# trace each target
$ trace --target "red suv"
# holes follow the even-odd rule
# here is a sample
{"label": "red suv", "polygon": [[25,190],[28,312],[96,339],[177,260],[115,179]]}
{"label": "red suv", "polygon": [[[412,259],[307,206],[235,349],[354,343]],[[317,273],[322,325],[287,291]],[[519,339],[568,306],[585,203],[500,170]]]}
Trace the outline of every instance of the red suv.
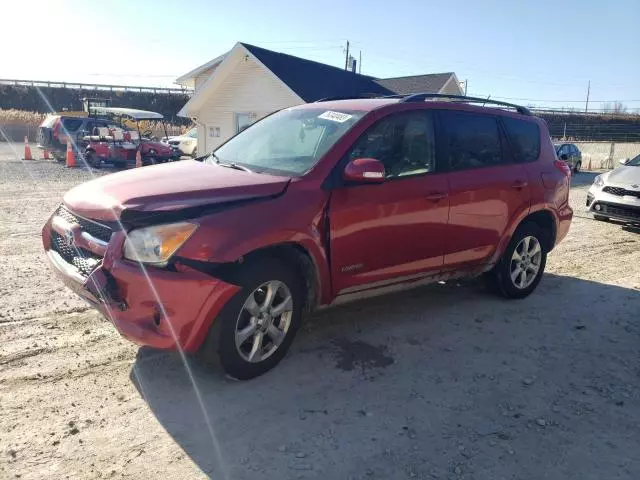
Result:
{"label": "red suv", "polygon": [[[143,345],[198,354],[203,360],[219,362],[228,375],[242,380],[257,376],[274,367],[286,354],[305,313],[321,307],[431,282],[484,274],[501,294],[509,298],[524,298],[536,288],[542,276],[548,252],[567,234],[573,213],[568,203],[570,172],[566,163],[558,160],[545,123],[520,106],[470,98],[419,94],[395,98],[357,99],[306,104],[276,112],[233,137],[202,161],[192,160],[111,174],[71,189],[43,229],[43,244],[50,262],[66,284],[102,312],[126,338]],[[473,106],[478,102],[494,104],[502,108]]]}

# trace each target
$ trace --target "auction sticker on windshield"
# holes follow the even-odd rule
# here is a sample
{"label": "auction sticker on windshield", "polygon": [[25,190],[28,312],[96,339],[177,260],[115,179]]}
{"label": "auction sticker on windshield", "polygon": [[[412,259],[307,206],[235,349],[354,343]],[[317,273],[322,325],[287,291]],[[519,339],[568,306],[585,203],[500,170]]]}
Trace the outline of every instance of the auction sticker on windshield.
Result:
{"label": "auction sticker on windshield", "polygon": [[339,123],[343,123],[352,118],[352,115],[344,113],[332,111],[327,111],[318,116],[318,118],[334,121]]}

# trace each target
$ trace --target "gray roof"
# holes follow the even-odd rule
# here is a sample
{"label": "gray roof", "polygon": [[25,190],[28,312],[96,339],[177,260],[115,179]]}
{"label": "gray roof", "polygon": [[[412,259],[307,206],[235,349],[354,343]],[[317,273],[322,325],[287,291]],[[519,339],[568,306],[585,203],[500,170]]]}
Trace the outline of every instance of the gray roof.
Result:
{"label": "gray roof", "polygon": [[444,73],[440,73],[390,78],[376,80],[377,83],[397,94],[426,93],[438,93],[452,76],[454,72],[448,72]]}
{"label": "gray roof", "polygon": [[374,78],[358,74],[344,69],[265,49],[245,43],[241,44],[307,103],[330,97],[376,96],[389,95],[395,93],[376,82]]}

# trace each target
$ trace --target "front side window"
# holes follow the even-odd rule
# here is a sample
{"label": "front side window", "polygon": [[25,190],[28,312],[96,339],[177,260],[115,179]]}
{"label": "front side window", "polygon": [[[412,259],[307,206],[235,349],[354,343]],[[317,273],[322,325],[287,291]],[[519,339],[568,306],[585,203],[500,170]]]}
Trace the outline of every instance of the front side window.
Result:
{"label": "front side window", "polygon": [[300,176],[313,167],[322,157],[366,112],[358,111],[330,111],[318,108],[293,108],[280,111],[257,122],[231,139],[216,150],[213,155],[206,159],[206,163],[231,163],[246,167],[254,171],[295,176]]}
{"label": "front side window", "polygon": [[358,158],[373,158],[382,162],[385,168],[385,177],[390,178],[407,176],[427,173],[435,171],[435,145],[432,112],[418,111],[392,115],[381,120],[360,137],[350,154],[350,160]]}
{"label": "front side window", "polygon": [[500,133],[496,118],[492,116],[479,114],[444,111],[442,115],[445,127],[445,148],[448,153],[449,165],[452,170],[463,170],[503,164],[503,158]]}
{"label": "front side window", "polygon": [[507,117],[502,118],[505,127],[513,153],[515,162],[530,162],[538,159],[540,152],[540,133],[538,125],[533,122]]}

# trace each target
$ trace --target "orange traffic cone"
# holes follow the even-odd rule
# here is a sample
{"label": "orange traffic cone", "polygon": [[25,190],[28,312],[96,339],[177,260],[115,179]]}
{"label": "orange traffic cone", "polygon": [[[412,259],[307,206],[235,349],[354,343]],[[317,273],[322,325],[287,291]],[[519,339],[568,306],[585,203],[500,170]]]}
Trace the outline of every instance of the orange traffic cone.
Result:
{"label": "orange traffic cone", "polygon": [[45,160],[49,160],[50,158],[48,150],[45,149],[43,152],[43,159]]}
{"label": "orange traffic cone", "polygon": [[135,163],[135,167],[138,168],[143,166],[141,154],[139,149],[136,153],[136,158],[135,156],[136,161]]}
{"label": "orange traffic cone", "polygon": [[74,152],[72,146],[71,141],[68,137],[67,141],[66,160],[66,167],[76,167],[77,165]]}
{"label": "orange traffic cone", "polygon": [[28,137],[26,135],[24,138],[25,147],[24,148],[24,156],[23,160],[34,160],[34,158],[32,156],[30,148],[28,141]]}

